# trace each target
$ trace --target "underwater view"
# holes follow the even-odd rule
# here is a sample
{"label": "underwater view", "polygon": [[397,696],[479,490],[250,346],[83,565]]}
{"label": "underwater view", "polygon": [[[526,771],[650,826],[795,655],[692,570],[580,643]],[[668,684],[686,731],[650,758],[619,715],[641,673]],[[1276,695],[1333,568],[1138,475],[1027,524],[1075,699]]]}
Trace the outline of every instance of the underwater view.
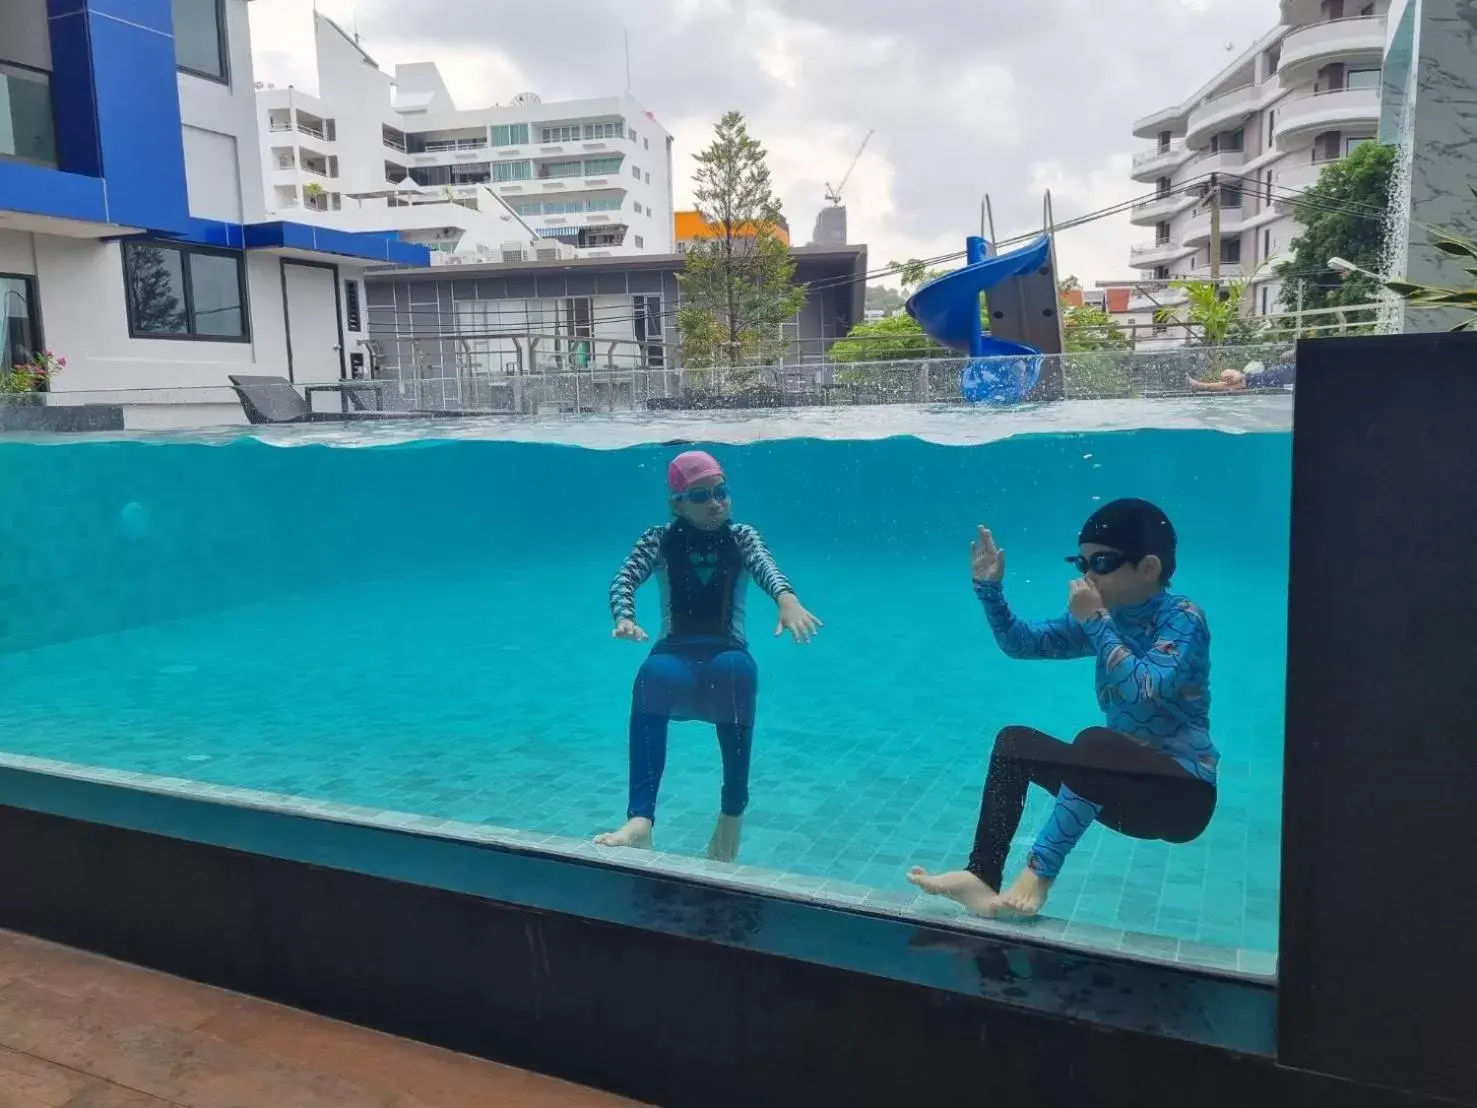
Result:
{"label": "underwater view", "polygon": [[[1288,398],[1053,406],[1046,414],[881,409],[623,422],[616,417],[496,426],[500,442],[445,421],[432,428],[292,428],[128,440],[0,443],[0,679],[6,692],[0,751],[29,756],[588,842],[626,823],[631,685],[651,645],[612,638],[611,581],[641,534],[672,519],[666,468],[678,452],[702,448],[719,460],[734,522],[752,525],[820,628],[808,644],[776,633],[777,606],[755,583],[746,592],[746,635],[758,677],[747,804],[734,864],[700,863],[706,879],[735,875],[867,909],[967,923],[963,908],[907,882],[910,867],[958,871],[970,856],[986,768],[1000,730],[1025,726],[1065,740],[1103,722],[1091,660],[1015,661],[998,647],[972,583],[971,544],[983,523],[1009,556],[1003,591],[1016,615],[1037,620],[1065,614],[1080,528],[1091,513],[1120,497],[1145,498],[1164,510],[1179,538],[1173,589],[1203,610],[1212,638],[1210,733],[1220,757],[1213,817],[1189,842],[1135,839],[1093,823],[1065,858],[1038,919],[1019,925],[1043,936],[1233,970],[1270,973],[1276,964],[1290,443]],[[705,858],[719,812],[723,761],[711,722],[673,722],[653,835],[654,857]],[[1019,872],[1053,801],[1033,786],[1004,873]],[[655,580],[636,592],[636,621],[655,638],[663,619]],[[638,851],[613,849],[604,856],[626,865]]]}

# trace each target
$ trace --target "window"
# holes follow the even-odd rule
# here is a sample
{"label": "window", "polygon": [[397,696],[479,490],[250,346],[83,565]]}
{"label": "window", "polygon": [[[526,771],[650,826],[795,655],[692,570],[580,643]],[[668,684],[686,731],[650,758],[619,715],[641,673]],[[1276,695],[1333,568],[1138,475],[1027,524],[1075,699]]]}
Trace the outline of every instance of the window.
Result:
{"label": "window", "polygon": [[643,344],[646,367],[658,370],[664,366],[664,348],[660,345],[663,334],[661,298],[655,295],[638,295],[633,298],[633,318],[634,336],[637,342]]}
{"label": "window", "polygon": [[532,171],[531,163],[527,161],[515,161],[511,162],[496,162],[492,164],[492,179],[497,182],[504,182],[530,179]]}
{"label": "window", "polygon": [[644,241],[642,236],[636,235],[638,236],[634,236],[635,249],[644,249]]}
{"label": "window", "polygon": [[1241,241],[1239,237],[1223,240],[1221,244],[1221,252],[1220,262],[1227,264],[1238,264],[1241,260]]}
{"label": "window", "polygon": [[541,202],[528,202],[514,205],[514,210],[517,214],[525,216],[536,216],[542,214],[543,206]]}
{"label": "window", "polygon": [[1350,154],[1363,145],[1375,141],[1374,139],[1367,137],[1358,137],[1345,139],[1345,155]]}
{"label": "window", "polygon": [[1172,144],[1172,133],[1166,130],[1158,133],[1158,150],[1162,153],[1168,152]]}
{"label": "window", "polygon": [[589,297],[575,297],[565,299],[563,317],[564,326],[563,330],[566,335],[577,338],[588,338],[592,336],[592,303]]}
{"label": "window", "polygon": [[639,167],[632,165],[632,171],[633,177],[639,181],[641,177],[641,172]]}
{"label": "window", "polygon": [[619,172],[622,162],[621,157],[589,159],[584,160],[584,175],[589,176],[600,176]]}
{"label": "window", "polygon": [[1264,197],[1266,202],[1270,204],[1273,199],[1273,170],[1267,170],[1264,174]]}
{"label": "window", "polygon": [[1156,183],[1156,195],[1160,197],[1164,197],[1169,195],[1171,188],[1171,182],[1169,177],[1159,177]]}
{"label": "window", "polygon": [[621,202],[619,198],[596,198],[588,201],[587,210],[591,212],[611,211],[620,210],[621,206]]}
{"label": "window", "polygon": [[624,127],[622,122],[610,122],[584,125],[584,138],[588,140],[609,139],[619,139],[623,133]]}
{"label": "window", "polygon": [[22,66],[0,63],[0,158],[15,158],[50,166],[57,165],[56,138],[49,74]]}
{"label": "window", "polygon": [[1263,285],[1260,291],[1260,314],[1264,316],[1268,314],[1269,298],[1269,286]]}
{"label": "window", "polygon": [[123,249],[130,332],[133,337],[180,338],[220,341],[244,341],[248,338],[243,258],[238,253],[144,242],[126,242]]}
{"label": "window", "polygon": [[649,150],[650,148],[649,142],[649,138],[643,140],[644,148]]}
{"label": "window", "polygon": [[1156,266],[1154,272],[1154,279],[1157,281],[1166,281],[1170,279],[1170,272],[1168,266]]}
{"label": "window", "polygon": [[1344,88],[1349,89],[1372,89],[1381,87],[1382,71],[1377,68],[1365,68],[1363,69],[1349,69],[1346,74]]}
{"label": "window", "polygon": [[577,125],[553,127],[543,128],[541,132],[541,142],[545,144],[569,142],[577,142],[581,140],[581,128]]}
{"label": "window", "polygon": [[346,327],[350,332],[358,332],[362,331],[361,306],[359,287],[359,282],[350,279],[344,283]]}
{"label": "window", "polygon": [[633,143],[637,141],[638,135],[635,129],[629,129],[629,140]]}
{"label": "window", "polygon": [[497,147],[511,147],[529,144],[529,129],[526,123],[498,125],[492,126],[492,146]]}
{"label": "window", "polygon": [[644,173],[644,183],[650,186],[651,182],[651,177],[649,172]]}
{"label": "window", "polygon": [[1161,222],[1156,225],[1156,245],[1164,245],[1170,243],[1170,224],[1167,222]]}
{"label": "window", "polygon": [[582,175],[582,161],[567,161],[566,162],[546,163],[539,167],[538,175],[541,179],[574,177]]}
{"label": "window", "polygon": [[1263,231],[1263,244],[1262,259],[1264,262],[1270,259],[1271,255],[1271,239],[1270,228]]}
{"label": "window", "polygon": [[41,345],[35,307],[36,301],[32,279],[24,276],[0,275],[0,372],[7,372],[15,365],[25,363]]}
{"label": "window", "polygon": [[228,54],[223,0],[171,0],[177,67],[187,73],[229,84]]}

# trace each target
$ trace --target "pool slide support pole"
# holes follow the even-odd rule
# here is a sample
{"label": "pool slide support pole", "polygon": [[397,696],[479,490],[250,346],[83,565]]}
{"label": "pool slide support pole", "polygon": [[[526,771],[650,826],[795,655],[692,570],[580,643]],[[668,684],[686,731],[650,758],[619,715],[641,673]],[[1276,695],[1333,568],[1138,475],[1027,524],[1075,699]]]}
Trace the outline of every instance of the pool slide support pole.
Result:
{"label": "pool slide support pole", "polygon": [[[971,266],[984,262],[989,255],[989,243],[981,236],[968,236],[966,242],[966,264]],[[982,322],[978,308],[978,297],[976,297],[976,311],[972,320],[970,339],[970,355],[974,358],[983,357],[985,352]]]}

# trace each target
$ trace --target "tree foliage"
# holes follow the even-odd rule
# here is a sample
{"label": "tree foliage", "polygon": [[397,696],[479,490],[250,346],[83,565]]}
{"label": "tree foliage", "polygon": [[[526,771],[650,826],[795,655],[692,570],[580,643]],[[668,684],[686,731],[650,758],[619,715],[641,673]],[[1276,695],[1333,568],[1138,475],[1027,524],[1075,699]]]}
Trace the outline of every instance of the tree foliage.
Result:
{"label": "tree foliage", "polygon": [[780,331],[803,308],[807,291],[794,283],[795,264],[785,243],[774,233],[782,210],[773,190],[765,149],[749,134],[743,114],[731,110],[717,124],[713,142],[697,156],[694,197],[697,210],[716,233],[689,245],[681,281],[683,301],[677,320],[687,366],[749,365],[774,361],[788,344]]}
{"label": "tree foliage", "polygon": [[162,334],[179,334],[187,329],[185,306],[182,297],[182,276],[177,267],[172,270],[169,263],[178,254],[144,244],[130,244],[127,250],[127,277],[135,315],[134,328],[141,333]]}
{"label": "tree foliage", "polygon": [[828,353],[828,359],[837,362],[872,362],[910,360],[948,356],[950,352],[927,336],[917,322],[905,312],[879,320],[864,322],[853,327],[846,337],[833,344]]}
{"label": "tree foliage", "polygon": [[1131,347],[1132,341],[1113,317],[1102,308],[1092,304],[1084,304],[1065,309],[1063,316],[1064,349],[1068,353],[1109,350],[1125,350]]}
{"label": "tree foliage", "polygon": [[1379,282],[1362,273],[1338,282],[1328,266],[1328,260],[1337,256],[1374,272],[1382,265],[1386,231],[1384,214],[1388,209],[1394,164],[1394,149],[1377,142],[1366,142],[1341,160],[1325,166],[1317,182],[1302,195],[1294,210],[1303,227],[1301,234],[1294,240],[1292,259],[1278,268],[1278,275],[1285,278],[1280,298],[1284,310],[1296,311],[1301,287],[1303,310],[1368,304],[1379,298]]}
{"label": "tree foliage", "polygon": [[1159,309],[1153,314],[1157,324],[1188,325],[1192,335],[1192,344],[1216,347],[1228,345],[1242,345],[1256,341],[1260,325],[1243,315],[1250,279],[1233,278],[1220,281],[1182,279],[1170,282],[1169,289],[1185,292],[1187,299],[1182,303]]}

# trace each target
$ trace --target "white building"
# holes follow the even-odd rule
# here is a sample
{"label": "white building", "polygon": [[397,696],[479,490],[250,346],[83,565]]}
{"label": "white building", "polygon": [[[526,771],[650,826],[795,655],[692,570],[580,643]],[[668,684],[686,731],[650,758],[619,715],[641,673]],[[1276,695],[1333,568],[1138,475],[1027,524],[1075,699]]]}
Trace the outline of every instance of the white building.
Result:
{"label": "white building", "polygon": [[392,77],[331,19],[314,14],[319,92],[264,86],[257,93],[266,199],[269,209],[314,223],[356,229],[366,224],[391,227],[440,254],[459,254],[466,260],[533,260],[540,258],[670,253],[673,249],[672,139],[650,114],[629,96],[546,104],[525,92],[506,106],[458,111],[434,63],[398,65]]}
{"label": "white building", "polygon": [[263,196],[246,0],[130,0],[126,21],[111,0],[78,0],[60,6],[47,0],[5,0],[0,6],[0,355],[5,370],[43,348],[67,358],[68,366],[52,383],[53,402],[122,390],[201,388],[173,399],[235,406],[226,378],[231,374],[277,375],[303,382],[334,382],[354,371],[364,319],[361,276],[370,264],[426,265],[429,253],[390,234],[353,234],[268,218]]}
{"label": "white building", "polygon": [[[1212,222],[1208,205],[1199,196],[1214,173],[1220,186],[1220,274],[1250,278],[1253,309],[1262,314],[1277,311],[1281,284],[1274,268],[1288,258],[1301,226],[1290,214],[1298,194],[1315,184],[1323,167],[1377,136],[1380,111],[1380,80],[1388,0],[1281,0],[1281,23],[1182,103],[1144,117],[1134,124],[1134,135],[1153,143],[1133,158],[1132,179],[1155,188],[1160,197],[1136,206],[1130,219],[1153,236],[1131,250],[1131,264],[1152,281],[1210,277]],[[1136,296],[1133,309],[1144,312],[1174,299],[1174,293]]]}

